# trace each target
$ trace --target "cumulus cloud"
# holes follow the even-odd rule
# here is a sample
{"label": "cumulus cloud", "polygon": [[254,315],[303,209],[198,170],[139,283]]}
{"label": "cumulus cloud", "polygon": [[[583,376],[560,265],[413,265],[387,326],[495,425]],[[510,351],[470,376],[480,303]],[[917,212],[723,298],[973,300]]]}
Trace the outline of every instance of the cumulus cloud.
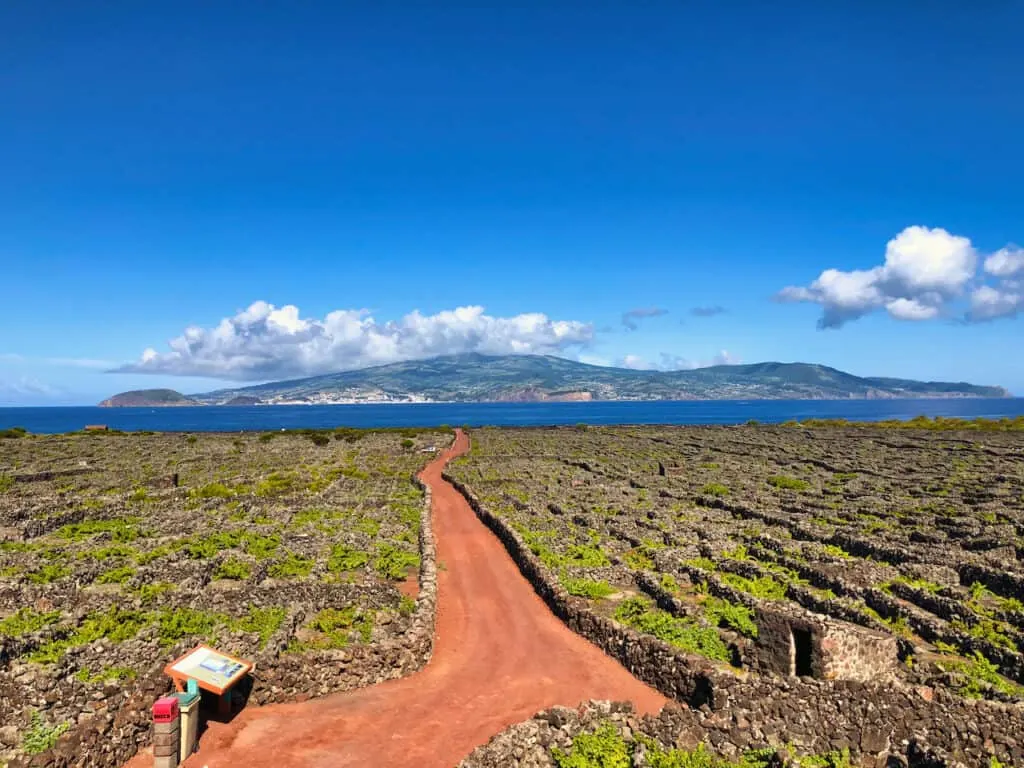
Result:
{"label": "cumulus cloud", "polygon": [[719,305],[712,305],[710,306],[703,306],[693,307],[690,311],[690,315],[697,317],[711,317],[728,312],[725,308]]}
{"label": "cumulus cloud", "polygon": [[1014,317],[1024,311],[1024,285],[1011,281],[1006,281],[998,287],[983,285],[972,292],[970,299],[970,309],[968,313],[968,319],[975,321],[985,321],[997,319]]}
{"label": "cumulus cloud", "polygon": [[647,318],[661,316],[667,314],[669,310],[659,307],[644,307],[640,308],[635,308],[623,313],[621,320],[622,324],[630,331],[635,331],[638,327],[638,321]]}
{"label": "cumulus cloud", "polygon": [[984,263],[984,270],[989,274],[997,277],[1008,278],[1024,273],[1024,249],[1014,245],[1010,245],[988,256]]}
{"label": "cumulus cloud", "polygon": [[656,361],[650,361],[639,355],[627,355],[618,361],[618,366],[638,370],[652,370],[667,371],[690,370],[720,365],[730,365],[739,364],[742,360],[723,349],[709,360],[696,360],[667,353],[661,353]]}
{"label": "cumulus cloud", "polygon": [[538,312],[506,317],[487,316],[482,306],[468,306],[424,316],[415,310],[397,321],[379,322],[365,310],[336,310],[321,318],[303,318],[295,305],[278,307],[260,300],[212,328],[189,327],[178,337],[170,341],[166,352],[146,348],[139,361],[116,368],[116,372],[147,373],[196,376],[248,381],[312,375],[439,355],[473,352],[489,354],[552,354],[588,344],[595,335],[591,324],[575,321],[553,320]]}
{"label": "cumulus cloud", "polygon": [[[835,328],[875,311],[885,311],[894,319],[906,321],[922,321],[959,315],[958,303],[969,292],[971,309],[963,315],[968,321],[1011,316],[1020,308],[1018,303],[1014,309],[1015,294],[1006,285],[988,286],[982,283],[984,276],[978,274],[979,253],[968,238],[952,234],[941,228],[909,226],[888,242],[883,263],[870,269],[845,271],[832,268],[824,270],[809,286],[788,286],[775,295],[776,300],[784,302],[810,302],[821,306],[822,314],[818,322],[819,328]],[[1024,272],[1024,251],[1015,246],[1008,246],[984,259],[983,271],[992,277],[1005,278]]]}

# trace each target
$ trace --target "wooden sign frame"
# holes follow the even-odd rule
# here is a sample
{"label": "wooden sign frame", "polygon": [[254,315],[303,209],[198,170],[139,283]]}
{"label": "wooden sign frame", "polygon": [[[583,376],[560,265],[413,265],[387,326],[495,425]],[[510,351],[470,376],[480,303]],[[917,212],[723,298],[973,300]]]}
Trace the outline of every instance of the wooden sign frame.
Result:
{"label": "wooden sign frame", "polygon": [[[185,690],[186,681],[194,678],[200,688],[215,694],[223,698],[226,693],[255,668],[255,663],[238,658],[205,644],[200,644],[183,655],[165,666],[164,671],[174,682],[176,690],[180,692]],[[239,666],[223,685],[191,675],[175,667],[190,657],[204,650]]]}

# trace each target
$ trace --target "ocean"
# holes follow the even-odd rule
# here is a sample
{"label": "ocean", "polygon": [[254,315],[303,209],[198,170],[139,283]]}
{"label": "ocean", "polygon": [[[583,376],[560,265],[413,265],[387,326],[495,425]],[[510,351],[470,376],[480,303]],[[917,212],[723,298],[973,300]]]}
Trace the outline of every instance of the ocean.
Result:
{"label": "ocean", "polygon": [[493,403],[459,403],[379,404],[305,406],[225,406],[146,408],[51,407],[39,408],[0,408],[0,429],[20,426],[34,433],[55,433],[79,430],[88,424],[104,424],[113,429],[187,432],[200,431],[261,431],[297,428],[379,427],[455,425],[533,426],[578,424],[736,424],[754,420],[765,423],[778,423],[794,419],[819,418],[861,420],[908,419],[919,415],[970,418],[996,418],[1024,416],[1024,398],[997,399],[840,400],[668,401],[640,402]]}

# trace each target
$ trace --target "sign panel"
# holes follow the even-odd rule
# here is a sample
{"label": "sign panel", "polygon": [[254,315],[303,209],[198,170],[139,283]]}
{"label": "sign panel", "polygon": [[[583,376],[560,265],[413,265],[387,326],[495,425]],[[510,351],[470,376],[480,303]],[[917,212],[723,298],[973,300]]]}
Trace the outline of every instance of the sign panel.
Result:
{"label": "sign panel", "polygon": [[253,665],[249,662],[235,658],[202,644],[165,668],[166,673],[177,680],[195,679],[201,688],[216,693],[221,694],[233,686],[252,669]]}

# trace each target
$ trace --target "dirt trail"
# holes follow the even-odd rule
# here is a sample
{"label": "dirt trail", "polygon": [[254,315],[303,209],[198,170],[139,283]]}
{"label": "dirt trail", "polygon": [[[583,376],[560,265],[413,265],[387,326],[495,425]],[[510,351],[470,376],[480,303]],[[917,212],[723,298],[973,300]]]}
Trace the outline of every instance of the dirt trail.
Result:
{"label": "dirt trail", "polygon": [[184,764],[189,768],[241,766],[248,768],[341,768],[345,766],[451,768],[476,747],[506,727],[554,704],[573,706],[587,699],[631,700],[641,712],[657,712],[666,701],[658,692],[640,682],[595,646],[567,629],[548,609],[525,580],[496,537],[478,519],[462,496],[440,476],[447,461],[469,450],[469,439],[459,430],[454,445],[429,464],[420,475],[433,492],[433,522],[439,560],[445,567],[438,572],[438,603],[435,648],[431,662],[416,674],[369,688],[304,702],[245,709],[228,725],[211,724],[200,743],[200,751]]}

